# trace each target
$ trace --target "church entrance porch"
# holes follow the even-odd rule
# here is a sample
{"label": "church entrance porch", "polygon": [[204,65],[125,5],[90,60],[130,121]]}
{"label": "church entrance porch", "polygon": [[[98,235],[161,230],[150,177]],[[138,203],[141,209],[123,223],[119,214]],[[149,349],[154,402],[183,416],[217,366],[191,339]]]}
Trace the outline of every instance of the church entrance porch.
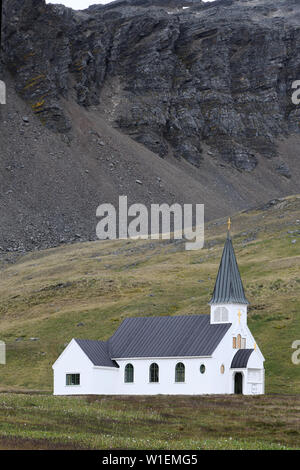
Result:
{"label": "church entrance porch", "polygon": [[236,372],[234,378],[234,393],[237,394],[243,394],[243,374],[240,372]]}

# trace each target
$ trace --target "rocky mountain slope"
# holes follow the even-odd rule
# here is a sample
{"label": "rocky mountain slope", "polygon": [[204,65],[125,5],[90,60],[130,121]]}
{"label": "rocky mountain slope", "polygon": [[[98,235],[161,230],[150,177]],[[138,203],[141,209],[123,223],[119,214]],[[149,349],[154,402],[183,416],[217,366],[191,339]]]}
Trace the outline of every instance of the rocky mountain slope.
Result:
{"label": "rocky mountain slope", "polygon": [[98,5],[79,12],[58,5],[46,5],[44,0],[10,0],[4,2],[2,74],[8,85],[8,105],[0,107],[0,210],[1,222],[0,245],[3,250],[26,250],[73,240],[95,238],[95,211],[100,202],[117,203],[119,194],[127,194],[130,202],[204,203],[208,219],[249,207],[278,196],[299,192],[300,167],[298,157],[300,108],[291,103],[292,82],[300,78],[300,6],[297,0],[220,0],[210,3],[194,0],[120,0],[107,5]]}

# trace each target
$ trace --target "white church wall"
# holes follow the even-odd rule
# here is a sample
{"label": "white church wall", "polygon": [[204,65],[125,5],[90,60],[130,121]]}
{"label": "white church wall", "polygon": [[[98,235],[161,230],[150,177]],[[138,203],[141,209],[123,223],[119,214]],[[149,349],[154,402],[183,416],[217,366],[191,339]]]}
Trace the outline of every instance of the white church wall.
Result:
{"label": "white church wall", "polygon": [[118,368],[98,367],[93,366],[92,375],[92,392],[89,393],[97,394],[102,395],[100,394],[109,395],[118,394],[118,389],[117,385],[118,379],[120,372]]}
{"label": "white church wall", "polygon": [[[227,332],[227,333],[217,347],[213,354],[216,365],[216,377],[214,385],[215,393],[222,394],[228,394],[232,393],[231,380],[232,376],[232,372],[231,365],[232,359],[237,350],[233,348],[233,338],[234,334],[233,325]],[[224,374],[221,374],[220,370],[222,365],[224,365]]]}
{"label": "white church wall", "polygon": [[251,355],[248,362],[247,367],[247,373],[246,394],[264,394],[265,390],[264,389],[264,381],[265,377],[263,365],[263,362],[261,358],[261,353],[256,349]]}
{"label": "white church wall", "polygon": [[236,373],[241,373],[243,377],[243,395],[255,395],[264,394],[264,369],[262,368],[255,369],[251,369],[247,368],[235,369],[233,371],[231,382],[232,393],[234,393],[234,378]]}
{"label": "white church wall", "polygon": [[[249,348],[254,348],[257,356],[257,359],[261,361],[264,361],[265,359],[251,332],[251,331],[247,325],[247,329],[246,329],[249,340],[248,342],[249,346],[246,347]],[[251,356],[254,357],[253,354]],[[249,358],[252,359],[251,357]]]}
{"label": "white church wall", "polygon": [[[213,384],[214,382],[213,359],[209,357],[203,358],[175,358],[138,359],[120,360],[117,361],[120,366],[116,389],[116,394],[152,395],[157,394],[205,394],[212,393]],[[185,366],[185,383],[175,382],[175,367],[178,362],[182,362]],[[124,383],[124,370],[127,363],[133,364],[134,370],[134,383]],[[151,363],[156,363],[159,367],[159,383],[151,383],[149,380],[149,372]],[[200,369],[201,364],[205,366],[205,372],[201,374]]]}
{"label": "white church wall", "polygon": [[[76,342],[75,340],[72,340],[54,364],[53,366],[54,374],[54,395],[68,395],[87,394],[92,393],[93,376],[92,363],[85,354]],[[80,385],[66,385],[66,374],[80,374]]]}
{"label": "white church wall", "polygon": [[[156,359],[138,359],[117,361],[120,367],[116,368],[94,367],[81,350],[79,346],[74,344],[54,367],[54,395],[104,394],[111,395],[115,394],[126,395],[130,394],[141,395],[169,394],[174,395],[181,394],[186,395],[197,394],[227,393],[228,385],[227,381],[228,367],[225,365],[225,373],[221,374],[220,368],[223,362],[218,358],[212,358],[208,357],[202,358],[170,359],[166,358]],[[175,382],[175,367],[178,362],[182,362],[185,366],[185,383]],[[154,361],[159,367],[159,383],[153,383],[149,382],[149,368]],[[133,364],[134,370],[134,383],[124,383],[124,370],[127,363]],[[80,386],[66,386],[66,373],[80,373]],[[205,365],[205,373],[200,372],[200,365]]]}
{"label": "white church wall", "polygon": [[[213,356],[218,366],[216,369],[216,378],[214,386],[215,391],[211,393],[225,393],[234,394],[234,377],[236,372],[241,372],[243,376],[243,394],[260,394],[264,393],[264,359],[259,349],[256,346],[256,350],[252,352],[248,361],[247,368],[237,369],[232,369],[230,368],[232,360],[238,349],[233,348],[233,337],[239,334],[246,339],[246,348],[250,349],[254,348],[255,342],[253,337],[248,327],[239,323],[234,323],[216,349]],[[252,370],[259,371],[259,376],[261,379],[254,382],[252,373],[251,380],[248,379],[248,370]],[[221,363],[225,365],[225,371],[221,379],[218,377],[219,367]]]}
{"label": "white church wall", "polygon": [[[96,367],[85,354],[75,340],[73,339],[53,365],[54,375],[54,395],[73,395],[96,394],[112,394],[116,393],[116,381],[118,373],[118,368],[102,367]],[[66,374],[80,374],[80,385],[66,385]]]}

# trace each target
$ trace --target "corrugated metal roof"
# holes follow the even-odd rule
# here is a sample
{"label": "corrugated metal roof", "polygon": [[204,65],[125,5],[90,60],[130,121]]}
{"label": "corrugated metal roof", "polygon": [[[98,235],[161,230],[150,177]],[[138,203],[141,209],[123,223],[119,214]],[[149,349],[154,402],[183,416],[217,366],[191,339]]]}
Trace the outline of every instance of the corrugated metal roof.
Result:
{"label": "corrugated metal roof", "polygon": [[129,318],[125,319],[109,341],[109,353],[111,358],[156,357],[177,357],[200,356],[210,356],[214,351],[230,327],[231,323],[217,324],[210,324],[210,315],[185,315],[183,316],[169,316]]}
{"label": "corrugated metal roof", "polygon": [[111,360],[108,350],[108,342],[98,341],[93,340],[75,339],[75,340],[95,366],[119,367],[116,362]]}
{"label": "corrugated metal roof", "polygon": [[231,364],[231,368],[246,368],[248,363],[248,361],[254,349],[239,349],[234,356]]}
{"label": "corrugated metal roof", "polygon": [[228,231],[228,235],[225,243],[220,265],[216,281],[212,298],[209,304],[228,303],[234,303],[249,304],[248,300],[246,299],[243,286],[238,267],[230,235]]}

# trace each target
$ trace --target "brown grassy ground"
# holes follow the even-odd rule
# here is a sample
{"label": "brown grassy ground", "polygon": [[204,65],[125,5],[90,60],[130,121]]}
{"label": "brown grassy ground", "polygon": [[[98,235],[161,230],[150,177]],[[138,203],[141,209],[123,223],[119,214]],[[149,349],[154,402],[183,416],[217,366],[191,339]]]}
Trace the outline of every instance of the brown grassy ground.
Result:
{"label": "brown grassy ground", "polygon": [[26,439],[11,437],[13,438],[0,438],[0,450],[78,450],[78,447],[65,444],[61,444],[54,442],[43,440]]}
{"label": "brown grassy ground", "polygon": [[102,396],[58,397],[42,395],[2,393],[0,397],[0,448],[40,449],[65,448],[106,449],[300,449],[300,395],[272,395],[247,397],[239,396],[127,396]]}

